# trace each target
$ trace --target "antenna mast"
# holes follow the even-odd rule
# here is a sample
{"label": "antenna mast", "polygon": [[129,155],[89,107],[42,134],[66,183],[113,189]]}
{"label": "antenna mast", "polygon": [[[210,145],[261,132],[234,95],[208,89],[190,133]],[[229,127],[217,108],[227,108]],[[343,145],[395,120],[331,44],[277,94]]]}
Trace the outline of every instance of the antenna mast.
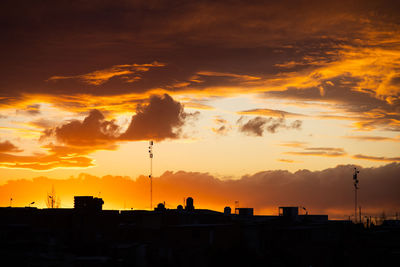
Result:
{"label": "antenna mast", "polygon": [[358,172],[357,168],[354,168],[354,172],[353,177],[354,183],[355,199],[355,212],[354,214],[355,222],[357,222],[357,190],[359,189],[358,185],[359,181],[357,175],[358,177],[359,170]]}
{"label": "antenna mast", "polygon": [[153,141],[149,141],[149,151],[148,149],[150,160],[150,172],[149,176],[150,182],[150,210],[152,210],[152,167],[153,151]]}

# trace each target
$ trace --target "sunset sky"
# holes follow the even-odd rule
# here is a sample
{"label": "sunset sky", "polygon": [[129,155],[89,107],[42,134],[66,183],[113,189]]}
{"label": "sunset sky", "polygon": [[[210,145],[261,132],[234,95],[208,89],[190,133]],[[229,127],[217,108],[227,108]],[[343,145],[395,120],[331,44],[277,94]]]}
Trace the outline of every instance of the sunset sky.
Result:
{"label": "sunset sky", "polygon": [[396,1],[245,1],[14,1],[0,2],[1,47],[0,102],[0,206],[8,206],[12,197],[14,206],[24,206],[35,200],[37,207],[45,207],[46,194],[54,186],[61,199],[62,207],[72,207],[74,195],[101,195],[104,199],[106,208],[149,208],[148,177],[150,164],[147,148],[149,140],[154,140],[154,202],[165,201],[173,208],[191,193],[199,207],[221,209],[237,200],[244,205],[255,207],[257,212],[272,212],[280,205],[306,205],[315,211],[348,215],[353,207],[352,178],[354,165],[360,168],[360,201],[364,208],[373,212],[400,212],[400,9]]}

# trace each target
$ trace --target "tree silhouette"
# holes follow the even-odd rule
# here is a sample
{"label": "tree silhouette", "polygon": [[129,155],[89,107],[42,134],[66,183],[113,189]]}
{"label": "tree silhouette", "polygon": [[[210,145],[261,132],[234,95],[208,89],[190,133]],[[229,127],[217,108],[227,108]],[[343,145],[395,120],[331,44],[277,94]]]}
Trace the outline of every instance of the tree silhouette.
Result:
{"label": "tree silhouette", "polygon": [[53,184],[51,193],[49,193],[47,194],[46,203],[47,208],[59,208],[61,203],[60,199],[56,194],[54,187],[54,185]]}

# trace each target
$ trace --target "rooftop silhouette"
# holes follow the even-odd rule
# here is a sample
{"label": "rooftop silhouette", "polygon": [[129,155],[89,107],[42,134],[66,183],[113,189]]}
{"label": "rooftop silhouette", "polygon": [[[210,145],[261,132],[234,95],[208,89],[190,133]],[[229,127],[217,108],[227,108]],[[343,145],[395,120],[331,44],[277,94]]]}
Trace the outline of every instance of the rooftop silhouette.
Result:
{"label": "rooftop silhouette", "polygon": [[104,200],[90,196],[76,196],[74,209],[38,209],[34,207],[16,208],[6,207],[0,209],[0,223],[1,253],[3,261],[10,261],[15,265],[46,266],[222,266],[239,264],[246,266],[372,266],[379,263],[383,266],[393,260],[398,260],[400,222],[392,219],[379,226],[356,224],[350,221],[328,220],[328,215],[299,214],[299,207],[279,207],[279,215],[253,215],[253,208],[237,208],[233,214],[230,207],[225,207],[223,212],[195,208],[194,199],[188,196],[184,209],[180,204],[176,209],[167,209],[164,203],[160,203],[152,210],[102,210]]}

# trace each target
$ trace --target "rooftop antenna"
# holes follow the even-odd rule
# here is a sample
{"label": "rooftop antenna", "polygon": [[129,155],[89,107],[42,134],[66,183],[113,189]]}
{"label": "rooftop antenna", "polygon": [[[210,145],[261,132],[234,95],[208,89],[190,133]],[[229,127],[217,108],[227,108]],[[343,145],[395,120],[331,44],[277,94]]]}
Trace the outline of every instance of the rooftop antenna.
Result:
{"label": "rooftop antenna", "polygon": [[238,214],[239,208],[239,201],[235,201],[235,214]]}
{"label": "rooftop antenna", "polygon": [[149,145],[148,149],[150,160],[150,172],[149,176],[150,182],[150,210],[152,210],[152,167],[153,151],[153,141],[149,141]]}
{"label": "rooftop antenna", "polygon": [[355,221],[357,224],[357,190],[359,189],[358,184],[359,183],[358,176],[359,170],[358,172],[357,168],[354,168],[354,172],[353,176],[354,184],[355,200],[355,210],[354,215]]}
{"label": "rooftop antenna", "polygon": [[308,215],[308,213],[307,209],[303,206],[304,207],[300,207],[303,209],[305,213],[305,215]]}

